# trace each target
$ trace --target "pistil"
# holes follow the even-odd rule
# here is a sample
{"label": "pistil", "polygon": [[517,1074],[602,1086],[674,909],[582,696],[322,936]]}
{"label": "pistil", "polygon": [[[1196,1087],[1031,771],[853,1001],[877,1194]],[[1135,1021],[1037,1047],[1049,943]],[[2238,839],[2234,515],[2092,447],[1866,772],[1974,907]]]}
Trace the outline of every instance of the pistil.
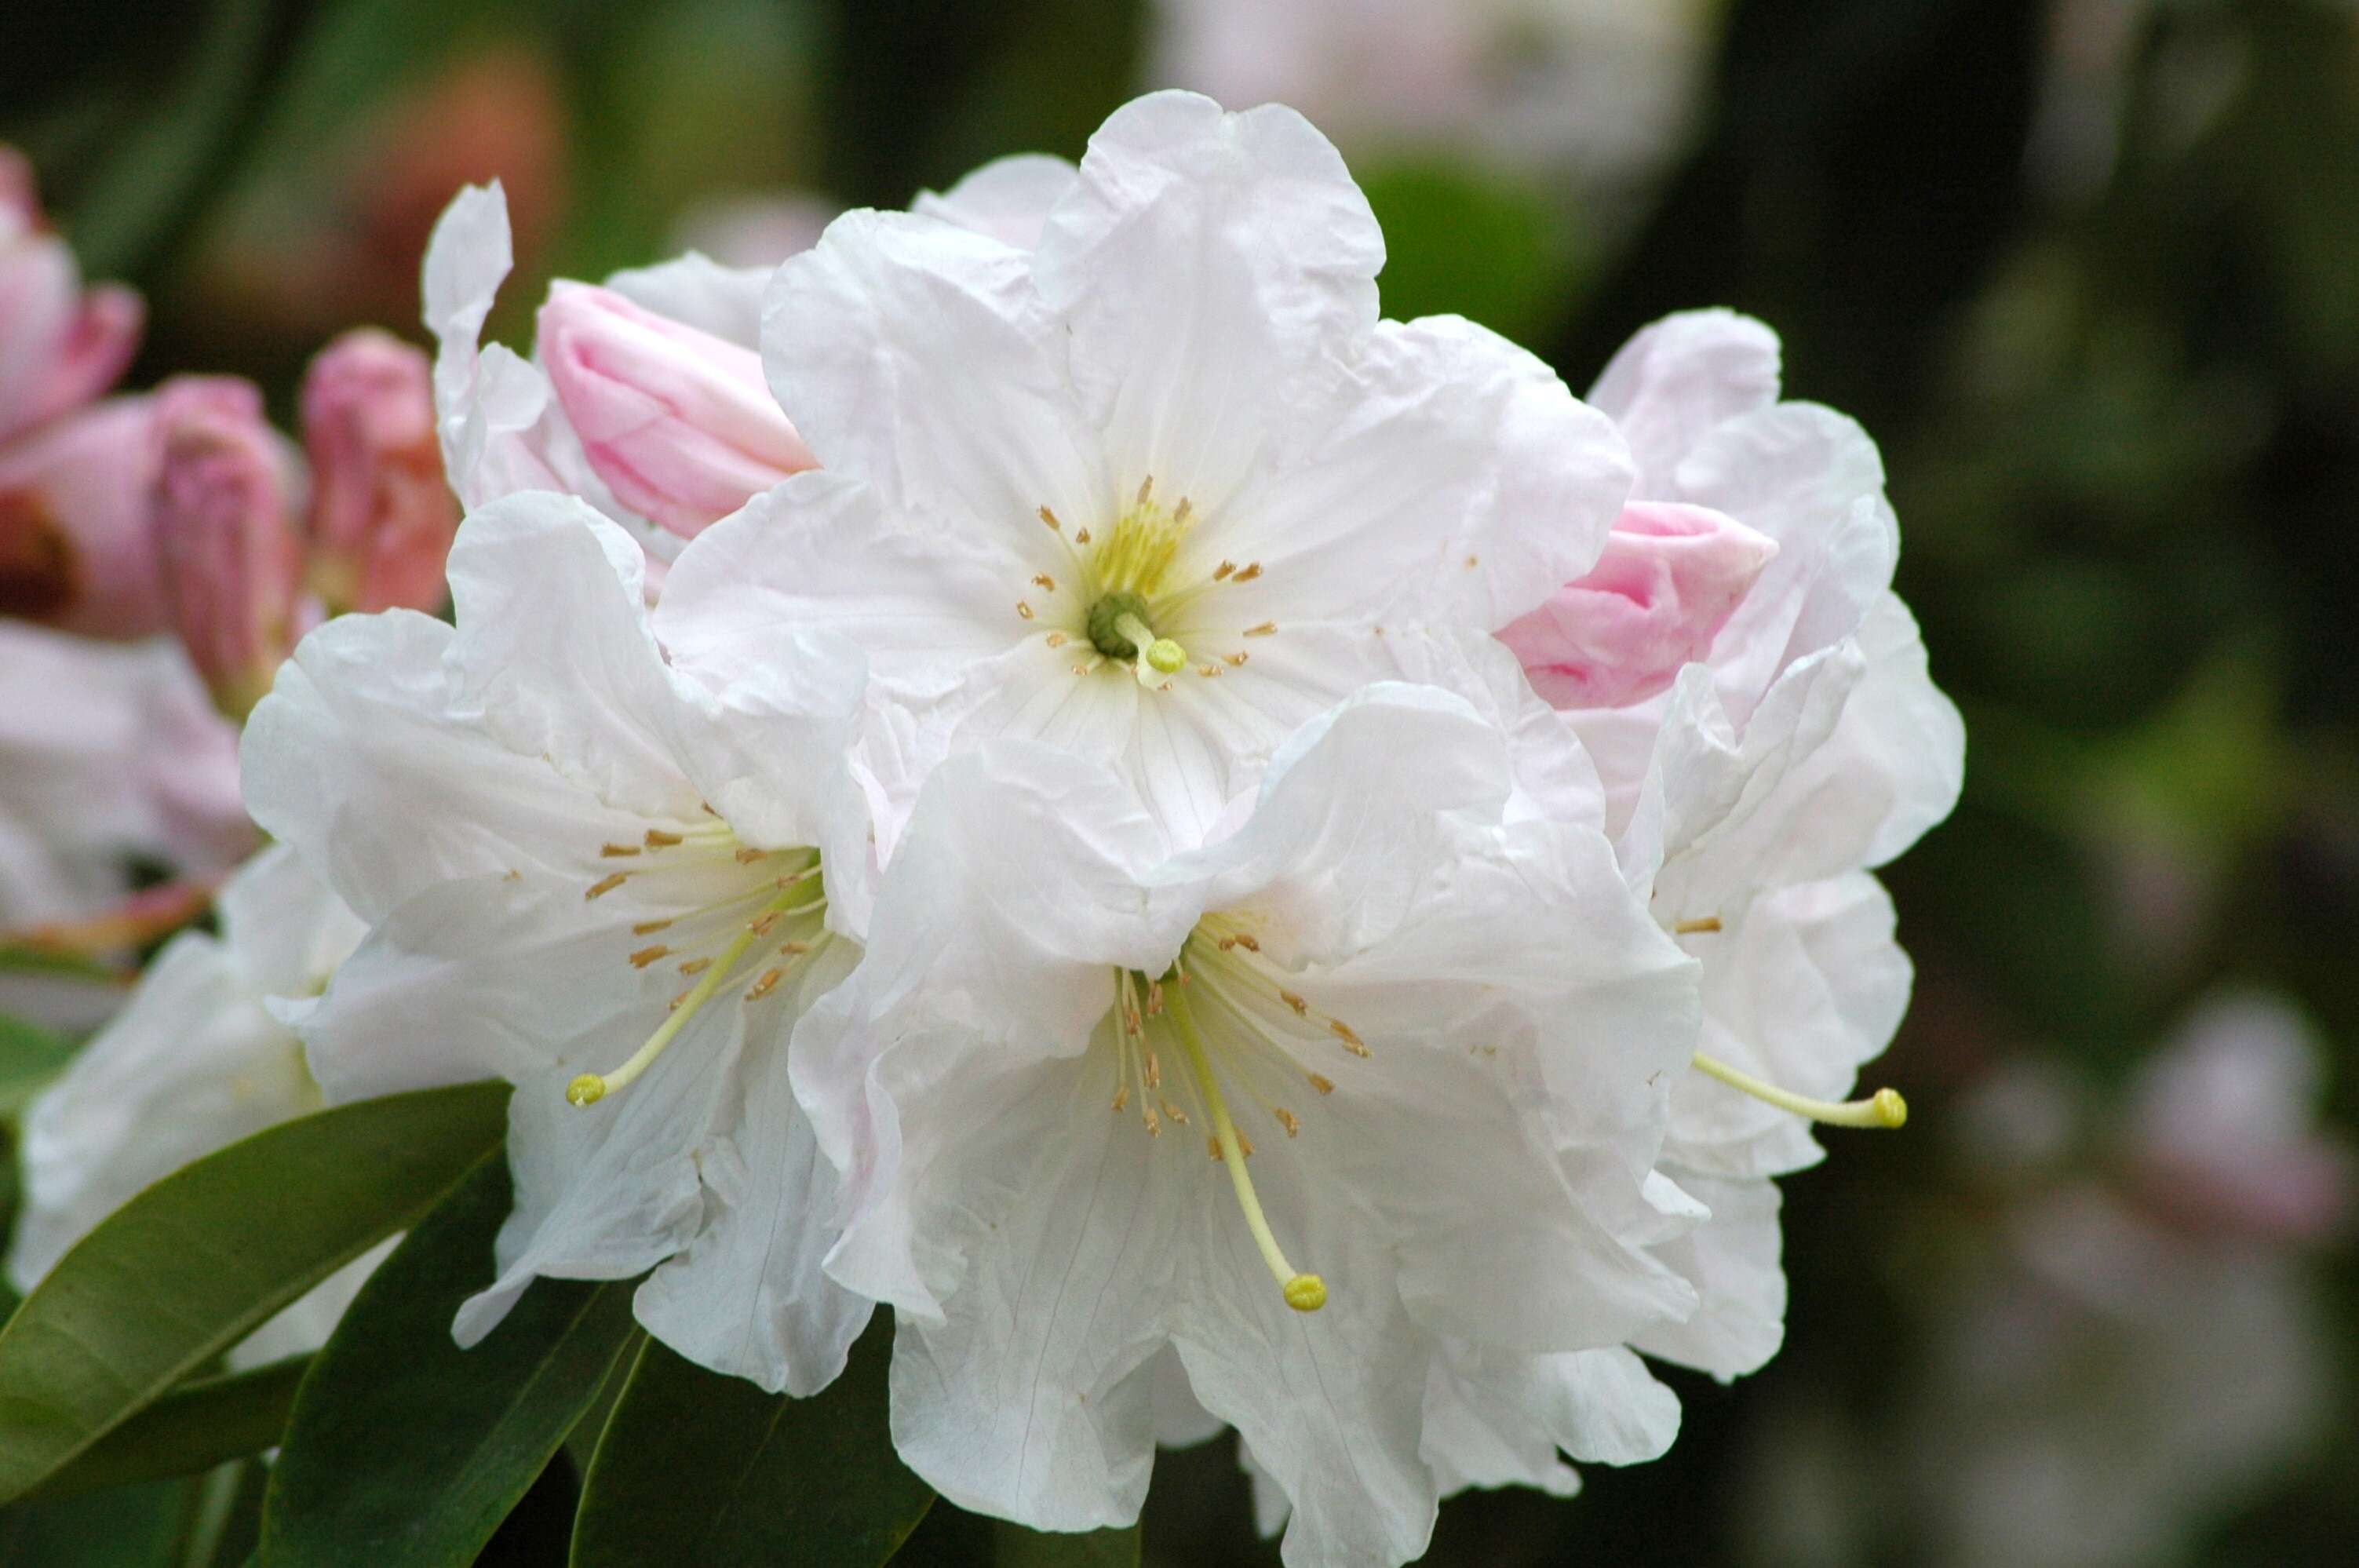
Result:
{"label": "pistil", "polygon": [[1863,1128],[1898,1128],[1905,1124],[1908,1113],[1905,1100],[1897,1091],[1886,1086],[1866,1099],[1838,1103],[1798,1095],[1700,1051],[1693,1054],[1692,1064],[1700,1072],[1769,1105],[1821,1124]]}

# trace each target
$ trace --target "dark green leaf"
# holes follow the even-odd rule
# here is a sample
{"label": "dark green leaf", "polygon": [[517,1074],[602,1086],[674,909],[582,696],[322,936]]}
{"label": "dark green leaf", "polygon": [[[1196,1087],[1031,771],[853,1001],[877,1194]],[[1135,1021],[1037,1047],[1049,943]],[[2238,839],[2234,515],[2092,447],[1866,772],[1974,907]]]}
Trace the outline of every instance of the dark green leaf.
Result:
{"label": "dark green leaf", "polygon": [[0,1116],[13,1120],[21,1115],[26,1104],[64,1067],[74,1052],[71,1043],[45,1028],[5,1015],[0,1015]]}
{"label": "dark green leaf", "polygon": [[894,1454],[887,1427],[886,1379],[891,1341],[890,1321],[881,1313],[853,1348],[845,1374],[821,1394],[804,1400],[767,1395],[752,1383],[699,1368],[652,1340],[645,1347],[599,1445],[589,1476],[573,1542],[572,1568],[639,1568],[657,1563],[694,1563],[701,1568],[754,1568],[790,1562],[806,1568],[869,1568],[888,1559],[922,1518],[933,1495]]}
{"label": "dark green leaf", "polygon": [[244,1373],[199,1379],[161,1398],[120,1425],[37,1488],[31,1496],[46,1497],[72,1496],[98,1488],[204,1472],[229,1460],[259,1453],[279,1443],[298,1386],[311,1357],[301,1355]]}
{"label": "dark green leaf", "polygon": [[149,1483],[67,1498],[20,1503],[0,1511],[0,1562],[11,1568],[182,1568],[182,1544],[200,1503],[201,1480],[191,1477]]}
{"label": "dark green leaf", "polygon": [[262,1561],[275,1568],[367,1563],[374,1568],[461,1568],[473,1562],[598,1394],[634,1328],[629,1281],[538,1280],[485,1341],[464,1352],[451,1340],[451,1319],[464,1299],[492,1283],[494,1238],[511,1208],[511,1184],[504,1153],[485,1158],[371,1276],[304,1380],[265,1500]]}
{"label": "dark green leaf", "polygon": [[1038,1532],[1002,1521],[995,1525],[994,1561],[997,1568],[1137,1568],[1142,1555],[1139,1526],[1072,1534]]}
{"label": "dark green leaf", "polygon": [[147,1189],[72,1248],[0,1332],[0,1498],[13,1498],[36,1486],[381,1237],[414,1225],[468,1168],[499,1142],[505,1126],[506,1084],[468,1084],[356,1103],[277,1126],[199,1160]]}

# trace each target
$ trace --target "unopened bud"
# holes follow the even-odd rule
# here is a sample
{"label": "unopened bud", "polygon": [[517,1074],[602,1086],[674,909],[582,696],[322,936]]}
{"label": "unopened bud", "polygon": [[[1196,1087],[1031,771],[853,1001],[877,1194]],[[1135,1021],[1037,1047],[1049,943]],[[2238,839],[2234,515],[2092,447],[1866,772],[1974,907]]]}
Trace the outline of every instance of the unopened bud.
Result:
{"label": "unopened bud", "polygon": [[77,262],[66,243],[47,228],[28,164],[15,149],[0,146],[0,441],[68,412],[103,393],[122,375],[136,348],[145,313],[138,295],[120,287],[82,288]]}
{"label": "unopened bud", "polygon": [[154,636],[172,625],[147,517],[150,483],[154,472],[153,397],[112,398],[65,417],[0,448],[0,612],[83,635],[127,639]]}
{"label": "unopened bud", "polygon": [[538,342],[549,382],[592,467],[620,502],[672,533],[690,538],[792,473],[816,466],[816,461],[768,390],[757,353],[656,313],[606,289],[560,282],[540,312]]}
{"label": "unopened bud", "polygon": [[429,364],[424,353],[378,330],[364,329],[345,333],[318,354],[307,373],[299,399],[303,437],[312,475],[310,583],[332,610],[371,613],[398,606],[432,612],[446,599],[445,561],[459,519],[458,505],[444,477],[435,433]]}
{"label": "unopened bud", "polygon": [[156,433],[159,456],[150,515],[175,626],[223,711],[240,719],[268,690],[276,670],[299,633],[299,611],[304,551],[295,528],[302,480],[292,448],[265,420],[259,391],[246,382],[223,377],[185,377],[168,384],[157,393]]}
{"label": "unopened bud", "polygon": [[1614,708],[1640,702],[1669,687],[1683,664],[1702,658],[1776,551],[1776,542],[1709,507],[1675,503],[1634,502],[1625,506],[1593,570],[1498,634],[1516,655],[1539,695],[1559,709]]}

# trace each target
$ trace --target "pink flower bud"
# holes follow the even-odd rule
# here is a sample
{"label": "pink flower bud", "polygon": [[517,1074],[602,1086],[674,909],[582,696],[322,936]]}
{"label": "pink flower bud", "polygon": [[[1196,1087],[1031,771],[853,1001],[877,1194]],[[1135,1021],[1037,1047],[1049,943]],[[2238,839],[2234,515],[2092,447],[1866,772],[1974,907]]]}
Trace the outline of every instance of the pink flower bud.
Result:
{"label": "pink flower bud", "polygon": [[816,466],[816,461],[769,393],[756,352],[649,311],[607,289],[560,282],[539,314],[538,348],[553,389],[596,472],[621,503],[677,535],[690,537],[792,473]]}
{"label": "pink flower bud", "polygon": [[1676,503],[1634,502],[1625,506],[1593,570],[1498,634],[1522,662],[1538,694],[1559,709],[1623,707],[1666,690],[1685,662],[1701,659],[1777,548],[1775,542],[1711,507]]}
{"label": "pink flower bud", "polygon": [[47,229],[27,163],[12,148],[0,146],[0,441],[64,414],[104,392],[124,373],[136,349],[143,322],[143,308],[137,294],[117,286],[83,289],[76,260],[66,243]]}
{"label": "pink flower bud", "polygon": [[169,628],[170,618],[148,522],[148,493],[154,470],[153,397],[114,398],[76,412],[0,447],[0,612],[84,635],[126,639],[147,637]]}
{"label": "pink flower bud", "polygon": [[432,612],[446,599],[444,564],[459,519],[457,501],[445,480],[435,432],[429,363],[424,353],[380,331],[364,329],[343,334],[312,360],[300,396],[303,437],[313,474],[310,582],[332,609],[371,613],[398,606]]}
{"label": "pink flower bud", "polygon": [[263,695],[298,634],[303,553],[295,528],[300,476],[290,447],[265,420],[259,391],[248,383],[226,377],[186,377],[168,383],[157,393],[158,467],[151,517],[176,626],[193,662],[224,712],[240,718]]}

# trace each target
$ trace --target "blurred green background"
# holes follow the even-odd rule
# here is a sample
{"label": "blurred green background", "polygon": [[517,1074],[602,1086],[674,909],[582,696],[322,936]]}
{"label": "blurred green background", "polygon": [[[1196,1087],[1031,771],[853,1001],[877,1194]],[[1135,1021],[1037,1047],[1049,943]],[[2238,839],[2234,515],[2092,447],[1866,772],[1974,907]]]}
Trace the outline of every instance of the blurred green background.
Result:
{"label": "blurred green background", "polygon": [[[1917,1114],[1903,1135],[1841,1140],[1827,1166],[1788,1181],[1788,1345],[1764,1373],[1729,1388],[1676,1374],[1687,1425],[1669,1458],[1628,1472],[1590,1468],[1580,1498],[1475,1494],[1446,1505],[1430,1562],[1455,1563],[2346,1563],[2359,1560],[2359,1281],[2343,1231],[2292,1236],[2174,1225],[2119,1301],[2069,1284],[2101,1245],[2082,1237],[2043,1264],[2024,1236],[2075,1194],[2136,1189],[2131,1085],[2209,997],[2256,994],[2320,1044],[2328,1138],[2359,1109],[2359,10],[2348,0],[1485,0],[1419,5],[1384,0],[191,0],[183,5],[9,0],[0,22],[0,136],[27,149],[90,275],[137,283],[154,312],[136,383],[190,369],[251,375],[286,408],[301,362],[334,329],[368,321],[416,333],[418,258],[432,218],[460,182],[501,175],[516,215],[521,266],[493,333],[517,343],[547,276],[596,276],[698,244],[742,261],[781,251],[840,206],[896,205],[1000,152],[1079,153],[1095,123],[1137,90],[1172,84],[1296,102],[1342,143],[1387,230],[1386,314],[1459,310],[1527,342],[1582,389],[1629,332],[1669,310],[1719,302],[1763,315],[1785,336],[1788,392],[1854,414],[1881,441],[1905,539],[1899,580],[1971,735],[1963,804],[1888,875],[1919,975],[1915,1007],[1877,1080],[1904,1087]],[[1162,1459],[1147,1515],[1151,1561],[1269,1561],[1226,1441]],[[560,1562],[570,1476],[562,1461],[494,1549],[516,1563]],[[989,1531],[942,1507],[908,1550],[908,1562],[975,1561]]]}

